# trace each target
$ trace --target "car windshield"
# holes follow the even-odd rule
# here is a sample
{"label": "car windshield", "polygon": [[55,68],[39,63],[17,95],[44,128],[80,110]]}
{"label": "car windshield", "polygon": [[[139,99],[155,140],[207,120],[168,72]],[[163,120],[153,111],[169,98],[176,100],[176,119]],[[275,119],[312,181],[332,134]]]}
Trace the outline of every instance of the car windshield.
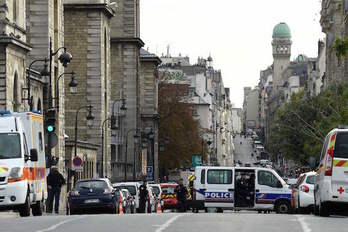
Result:
{"label": "car windshield", "polygon": [[21,156],[20,136],[19,135],[18,133],[1,133],[0,136],[0,159],[7,159],[20,158]]}
{"label": "car windshield", "polygon": [[174,192],[175,188],[173,187],[163,187],[162,189],[162,193],[165,194],[174,194]]}
{"label": "car windshield", "polygon": [[306,182],[306,183],[310,184],[314,184],[315,182],[315,177],[313,174],[312,176],[308,176]]}
{"label": "car windshield", "polygon": [[158,196],[160,194],[160,190],[159,187],[155,186],[152,186],[152,188],[154,195]]}
{"label": "car windshield", "polygon": [[75,188],[78,189],[106,189],[108,186],[106,182],[104,181],[98,180],[95,180],[91,181],[81,181],[76,184]]}
{"label": "car windshield", "polygon": [[137,187],[133,186],[127,185],[129,186],[118,186],[122,189],[127,189],[132,196],[135,196],[136,194],[136,188]]}

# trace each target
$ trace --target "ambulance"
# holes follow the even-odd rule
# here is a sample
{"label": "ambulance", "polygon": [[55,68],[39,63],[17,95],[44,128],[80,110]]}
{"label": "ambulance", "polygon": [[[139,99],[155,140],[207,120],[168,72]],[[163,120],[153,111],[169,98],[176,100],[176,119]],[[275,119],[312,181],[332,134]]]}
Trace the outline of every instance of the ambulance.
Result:
{"label": "ambulance", "polygon": [[291,204],[291,190],[284,180],[278,175],[276,171],[270,168],[254,167],[226,167],[204,166],[200,166],[195,168],[194,193],[194,199],[196,208],[194,211],[201,209],[215,208],[219,212],[223,212],[224,209],[245,210],[256,210],[260,212],[275,211],[278,213],[289,213],[292,211]]}
{"label": "ambulance", "polygon": [[314,214],[322,216],[328,216],[331,214],[347,212],[348,208],[348,130],[347,126],[342,126],[334,129],[328,133],[322,147],[319,166],[318,167],[316,173],[314,188]]}
{"label": "ambulance", "polygon": [[46,170],[45,149],[43,123],[43,115],[31,112],[13,113],[6,111],[0,111],[0,210],[15,210],[19,212],[20,216],[30,216],[31,211],[34,216],[42,215],[44,208],[44,204],[47,197]]}

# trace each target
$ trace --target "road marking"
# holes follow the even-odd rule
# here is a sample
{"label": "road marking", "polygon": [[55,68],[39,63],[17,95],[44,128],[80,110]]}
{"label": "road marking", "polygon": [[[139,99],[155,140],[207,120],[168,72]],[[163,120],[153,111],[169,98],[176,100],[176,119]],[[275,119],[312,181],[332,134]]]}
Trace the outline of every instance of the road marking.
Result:
{"label": "road marking", "polygon": [[173,217],[170,219],[165,223],[160,226],[155,232],[161,232],[165,230],[167,228],[176,220],[180,217],[184,215],[178,215],[174,217]]}
{"label": "road marking", "polygon": [[297,215],[296,214],[297,220],[300,224],[302,228],[302,231],[305,232],[311,232],[312,230],[310,229],[308,224],[305,220],[303,216]]}
{"label": "road marking", "polygon": [[67,223],[81,219],[85,217],[86,216],[83,216],[75,218],[65,220],[58,223],[54,225],[53,225],[50,227],[40,230],[36,231],[37,232],[47,232],[52,231],[56,229],[60,226]]}

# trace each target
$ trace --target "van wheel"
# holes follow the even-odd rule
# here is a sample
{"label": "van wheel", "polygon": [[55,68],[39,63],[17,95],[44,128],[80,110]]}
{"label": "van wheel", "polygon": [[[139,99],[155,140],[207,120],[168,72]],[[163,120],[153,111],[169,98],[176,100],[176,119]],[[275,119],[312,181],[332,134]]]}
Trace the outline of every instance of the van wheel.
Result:
{"label": "van wheel", "polygon": [[43,201],[43,200],[41,201],[37,201],[37,203],[36,204],[32,206],[32,212],[33,216],[42,216],[42,215],[45,210],[44,207],[45,209],[45,205]]}
{"label": "van wheel", "polygon": [[275,209],[276,213],[281,214],[291,213],[289,212],[291,211],[289,202],[283,200],[278,202],[277,202],[275,206]]}
{"label": "van wheel", "polygon": [[216,211],[218,213],[223,213],[223,209],[221,208],[217,208]]}
{"label": "van wheel", "polygon": [[26,199],[24,204],[19,208],[19,213],[21,217],[26,217],[30,216],[30,200],[29,193],[27,193]]}

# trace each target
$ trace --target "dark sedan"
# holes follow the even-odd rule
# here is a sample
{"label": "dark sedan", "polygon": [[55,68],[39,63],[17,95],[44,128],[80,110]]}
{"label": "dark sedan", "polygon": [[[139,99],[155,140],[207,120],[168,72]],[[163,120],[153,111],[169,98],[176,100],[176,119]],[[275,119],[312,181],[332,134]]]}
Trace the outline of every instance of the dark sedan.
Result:
{"label": "dark sedan", "polygon": [[118,213],[119,205],[119,197],[117,197],[117,191],[112,187],[111,182],[107,179],[89,179],[85,180],[81,180],[76,182],[75,186],[69,193],[68,197],[69,211],[71,215],[76,214],[87,212],[95,213],[100,212],[106,212],[115,214]]}

